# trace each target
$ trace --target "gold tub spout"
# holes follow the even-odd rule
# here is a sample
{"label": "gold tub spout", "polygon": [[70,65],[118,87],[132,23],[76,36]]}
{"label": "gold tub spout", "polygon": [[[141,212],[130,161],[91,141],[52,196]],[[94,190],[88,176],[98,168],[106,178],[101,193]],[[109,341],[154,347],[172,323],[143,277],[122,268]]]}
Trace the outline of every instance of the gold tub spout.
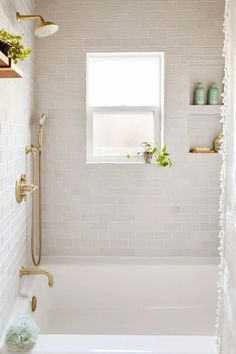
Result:
{"label": "gold tub spout", "polygon": [[28,275],[46,275],[48,278],[48,285],[49,287],[53,287],[54,280],[53,279],[53,275],[46,270],[42,269],[33,269],[25,268],[22,266],[20,270],[20,277],[22,277]]}

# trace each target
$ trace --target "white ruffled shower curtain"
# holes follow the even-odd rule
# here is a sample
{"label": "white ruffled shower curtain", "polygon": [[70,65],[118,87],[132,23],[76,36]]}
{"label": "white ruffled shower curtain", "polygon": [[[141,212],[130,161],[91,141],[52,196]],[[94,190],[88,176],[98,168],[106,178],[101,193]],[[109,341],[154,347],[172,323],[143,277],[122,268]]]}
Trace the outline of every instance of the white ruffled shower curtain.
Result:
{"label": "white ruffled shower curtain", "polygon": [[221,174],[221,186],[220,215],[220,245],[219,249],[221,260],[219,270],[218,295],[217,325],[218,347],[219,354],[236,354],[236,0],[226,0],[225,9],[225,20],[224,29],[225,35],[224,54],[225,58],[224,101],[224,106],[222,114],[224,141],[222,149],[223,157],[223,164]]}

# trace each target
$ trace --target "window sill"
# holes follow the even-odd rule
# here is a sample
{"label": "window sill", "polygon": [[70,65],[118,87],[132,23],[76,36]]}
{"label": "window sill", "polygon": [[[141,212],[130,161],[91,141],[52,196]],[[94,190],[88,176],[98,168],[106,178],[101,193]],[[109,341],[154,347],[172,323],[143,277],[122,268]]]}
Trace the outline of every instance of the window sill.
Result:
{"label": "window sill", "polygon": [[157,163],[155,162],[150,163],[146,163],[142,161],[139,162],[135,161],[131,162],[131,161],[124,162],[126,161],[86,161],[87,166],[88,165],[99,164],[116,164],[133,165],[157,165]]}

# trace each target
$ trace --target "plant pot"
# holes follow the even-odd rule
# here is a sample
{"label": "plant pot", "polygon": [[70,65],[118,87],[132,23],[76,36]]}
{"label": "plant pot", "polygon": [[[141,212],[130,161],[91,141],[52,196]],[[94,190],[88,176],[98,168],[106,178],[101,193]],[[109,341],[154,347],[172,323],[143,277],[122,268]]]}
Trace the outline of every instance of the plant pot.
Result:
{"label": "plant pot", "polygon": [[143,158],[146,164],[147,163],[151,163],[152,159],[153,156],[151,152],[144,152],[143,154]]}
{"label": "plant pot", "polygon": [[4,42],[0,41],[0,51],[1,51],[7,56],[8,56],[8,52],[11,47],[10,45]]}

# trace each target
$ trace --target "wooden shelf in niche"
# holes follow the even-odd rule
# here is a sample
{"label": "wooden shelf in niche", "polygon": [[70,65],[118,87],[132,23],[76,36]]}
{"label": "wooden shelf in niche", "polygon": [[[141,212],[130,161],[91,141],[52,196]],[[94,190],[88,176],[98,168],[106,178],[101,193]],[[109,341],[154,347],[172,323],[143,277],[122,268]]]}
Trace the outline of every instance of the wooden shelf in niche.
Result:
{"label": "wooden shelf in niche", "polygon": [[189,108],[189,114],[194,115],[220,115],[221,113],[221,105],[190,105]]}
{"label": "wooden shelf in niche", "polygon": [[21,78],[23,77],[23,73],[13,62],[13,61],[6,56],[0,51],[0,78]]}
{"label": "wooden shelf in niche", "polygon": [[195,151],[191,151],[190,149],[189,153],[192,154],[219,154],[219,153],[213,150],[203,152]]}

